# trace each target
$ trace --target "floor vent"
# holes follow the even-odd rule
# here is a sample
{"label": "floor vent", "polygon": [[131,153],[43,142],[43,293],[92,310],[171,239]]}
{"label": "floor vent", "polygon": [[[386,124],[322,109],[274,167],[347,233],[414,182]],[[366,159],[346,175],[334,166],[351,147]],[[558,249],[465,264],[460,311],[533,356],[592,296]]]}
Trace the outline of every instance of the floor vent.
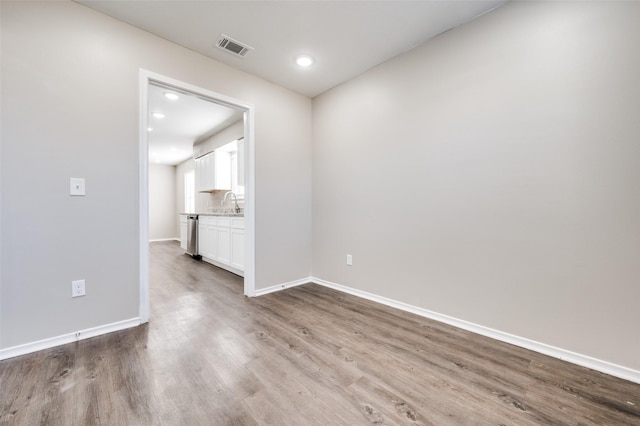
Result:
{"label": "floor vent", "polygon": [[249,46],[222,34],[216,43],[217,47],[222,49],[237,56],[243,57],[251,50],[253,50],[253,48]]}

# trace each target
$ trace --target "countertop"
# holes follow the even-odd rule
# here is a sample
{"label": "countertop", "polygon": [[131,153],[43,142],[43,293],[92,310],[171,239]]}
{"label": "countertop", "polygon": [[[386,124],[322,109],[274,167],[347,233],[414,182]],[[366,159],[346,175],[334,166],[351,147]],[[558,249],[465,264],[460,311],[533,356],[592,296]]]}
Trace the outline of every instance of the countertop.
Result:
{"label": "countertop", "polygon": [[183,215],[196,214],[200,216],[215,216],[236,217],[244,217],[244,213],[237,213],[230,211],[216,211],[212,212],[207,212],[185,213],[180,213],[178,214]]}

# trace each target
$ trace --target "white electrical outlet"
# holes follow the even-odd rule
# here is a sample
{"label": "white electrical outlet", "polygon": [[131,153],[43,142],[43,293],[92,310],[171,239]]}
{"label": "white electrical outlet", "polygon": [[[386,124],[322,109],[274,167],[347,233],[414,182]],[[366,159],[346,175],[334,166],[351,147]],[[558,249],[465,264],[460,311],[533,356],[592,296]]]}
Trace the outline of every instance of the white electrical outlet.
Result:
{"label": "white electrical outlet", "polygon": [[352,265],[352,256],[351,254],[347,254],[346,264],[350,266]]}
{"label": "white electrical outlet", "polygon": [[85,280],[75,280],[77,281],[72,281],[72,297],[77,297],[86,295],[85,294]]}
{"label": "white electrical outlet", "polygon": [[83,178],[70,178],[70,195],[75,196],[85,196],[85,179]]}

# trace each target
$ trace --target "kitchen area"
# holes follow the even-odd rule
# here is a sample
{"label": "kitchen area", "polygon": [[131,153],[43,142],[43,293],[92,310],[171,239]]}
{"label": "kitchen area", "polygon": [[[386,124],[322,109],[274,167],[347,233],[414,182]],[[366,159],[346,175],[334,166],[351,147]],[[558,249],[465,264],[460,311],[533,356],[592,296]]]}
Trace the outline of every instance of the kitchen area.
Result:
{"label": "kitchen area", "polygon": [[181,93],[166,87],[149,85],[149,126],[148,130],[149,148],[149,230],[150,242],[158,241],[179,240],[181,249],[188,255],[244,277],[245,225],[244,221],[245,165],[244,112],[188,93]]}
{"label": "kitchen area", "polygon": [[[206,153],[194,159],[195,165],[193,177],[197,201],[192,212],[180,212],[180,240],[182,249],[188,254],[197,259],[201,259],[221,268],[226,269],[240,276],[244,276],[244,138],[239,138],[213,149],[199,145],[193,151],[197,153]],[[237,131],[242,130],[242,121],[220,133],[227,135],[237,127]],[[217,139],[226,140],[227,136],[213,136]]]}

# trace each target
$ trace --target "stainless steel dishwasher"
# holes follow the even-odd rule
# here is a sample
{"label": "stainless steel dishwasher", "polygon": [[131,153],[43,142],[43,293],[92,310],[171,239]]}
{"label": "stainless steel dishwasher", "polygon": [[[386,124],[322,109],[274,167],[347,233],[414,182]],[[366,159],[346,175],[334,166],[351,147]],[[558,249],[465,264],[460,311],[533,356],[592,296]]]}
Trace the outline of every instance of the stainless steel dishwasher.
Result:
{"label": "stainless steel dishwasher", "polygon": [[191,214],[187,216],[187,246],[186,253],[190,255],[196,259],[200,259],[201,257],[198,252],[198,214]]}

